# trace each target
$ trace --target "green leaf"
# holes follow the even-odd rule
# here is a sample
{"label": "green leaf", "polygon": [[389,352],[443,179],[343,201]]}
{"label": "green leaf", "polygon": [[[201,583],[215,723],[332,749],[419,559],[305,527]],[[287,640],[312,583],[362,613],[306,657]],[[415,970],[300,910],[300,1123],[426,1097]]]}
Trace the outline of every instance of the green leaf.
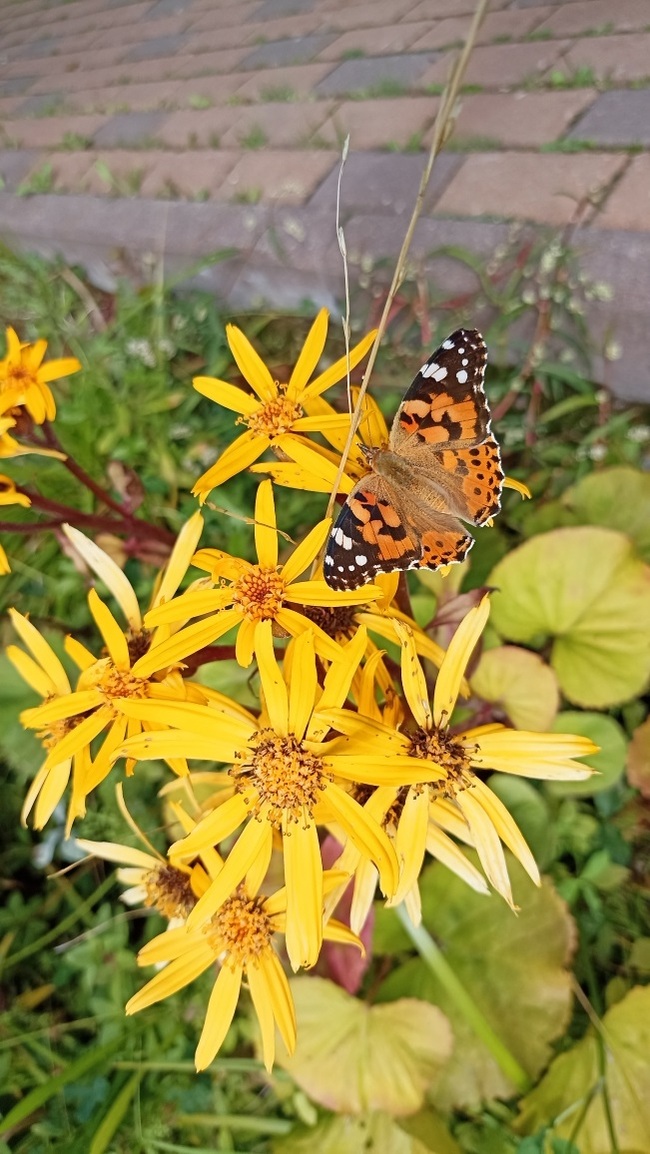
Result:
{"label": "green leaf", "polygon": [[[555,1119],[554,1135],[573,1140],[582,1154],[610,1154],[615,1147],[621,1154],[643,1154],[650,1149],[650,1097],[648,1093],[648,1055],[650,1051],[650,987],[637,987],[605,1014],[601,1026],[604,1051],[602,1066],[598,1039],[593,1030],[571,1050],[555,1059],[539,1085],[523,1099],[516,1129],[525,1134],[533,1133],[551,1118]],[[614,1148],[608,1124],[609,1113],[617,1143]]]}
{"label": "green leaf", "polygon": [[408,1134],[396,1124],[389,1115],[376,1112],[358,1117],[342,1115],[325,1119],[315,1127],[273,1142],[272,1149],[274,1154],[330,1154],[420,1154],[452,1154],[455,1147],[431,1146]]}
{"label": "green leaf", "polygon": [[650,568],[637,557],[628,538],[612,530],[593,527],[560,528],[527,541],[501,561],[492,572],[488,583],[498,588],[493,595],[491,622],[503,638],[540,648],[550,642],[550,662],[557,675],[561,690],[570,701],[587,708],[607,708],[639,694],[644,688],[650,674],[650,615],[647,610],[650,591]]}
{"label": "green leaf", "polygon": [[605,791],[617,782],[623,774],[627,750],[627,740],[623,728],[610,716],[589,712],[565,711],[558,715],[551,728],[557,733],[574,733],[584,735],[600,747],[599,752],[580,759],[598,772],[585,781],[551,781],[543,783],[546,791],[554,796],[586,797]]}
{"label": "green leaf", "polygon": [[97,1067],[104,1064],[107,1060],[123,1042],[121,1035],[109,1043],[82,1054],[80,1058],[68,1064],[62,1072],[52,1077],[32,1090],[13,1107],[3,1119],[0,1137],[11,1132],[18,1125],[47,1102],[66,1085],[82,1078]]}
{"label": "green leaf", "polygon": [[555,673],[536,653],[514,646],[500,646],[484,652],[471,679],[471,687],[484,700],[499,705],[516,728],[543,732],[549,729],[557,712],[559,704],[559,692]]}
{"label": "green leaf", "polygon": [[[437,862],[423,870],[420,880],[424,924],[444,952],[445,959],[497,1035],[533,1079],[550,1059],[552,1041],[564,1031],[571,1012],[571,977],[566,968],[574,943],[575,927],[565,905],[548,882],[536,888],[515,860],[508,856],[508,866],[519,911],[517,916],[497,896],[479,896]],[[514,1089],[488,1051],[462,1017],[423,961],[416,957],[400,966],[381,986],[377,996],[382,1002],[407,994],[430,1001],[441,1008],[452,1024],[455,1045],[452,1056],[435,1078],[427,1096],[443,1114],[454,1108],[477,1111],[483,1102],[494,1097],[511,1097]]]}
{"label": "green leaf", "polygon": [[354,998],[330,981],[315,977],[300,977],[290,981],[298,1022],[298,1040],[294,1055],[278,1058],[279,1062],[312,1099],[334,1111],[361,1114],[369,1110],[381,1110],[395,1116],[414,1113],[422,1106],[427,1086],[451,1052],[452,1040],[449,1023],[438,1009],[412,998],[405,998],[390,1005],[370,1006]]}
{"label": "green leaf", "polygon": [[650,717],[635,729],[627,752],[627,777],[630,784],[639,790],[644,797],[650,797]]}
{"label": "green leaf", "polygon": [[580,523],[605,526],[627,534],[634,542],[640,556],[650,562],[650,518],[647,513],[650,506],[650,475],[627,466],[618,466],[589,474],[563,494],[562,501],[577,517]]}

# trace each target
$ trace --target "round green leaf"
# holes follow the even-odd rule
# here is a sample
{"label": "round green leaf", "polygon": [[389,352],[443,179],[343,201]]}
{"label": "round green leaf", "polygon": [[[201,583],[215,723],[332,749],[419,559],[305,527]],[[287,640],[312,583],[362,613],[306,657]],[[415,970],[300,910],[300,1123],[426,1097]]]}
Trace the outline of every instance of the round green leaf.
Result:
{"label": "round green leaf", "polygon": [[315,977],[302,977],[291,980],[298,1025],[296,1050],[292,1056],[279,1056],[278,1061],[310,1097],[333,1111],[354,1114],[378,1109],[395,1116],[413,1114],[422,1106],[426,1088],[451,1051],[452,1039],[449,1023],[440,1011],[427,1003],[408,998],[386,1005],[367,1006],[328,980]]}
{"label": "round green leaf", "polygon": [[602,1022],[602,1043],[605,1050],[601,1069],[599,1042],[591,1028],[587,1036],[569,1051],[555,1059],[539,1085],[523,1099],[516,1129],[523,1134],[533,1134],[554,1119],[553,1134],[558,1138],[572,1139],[582,1154],[609,1154],[614,1149],[604,1097],[605,1087],[612,1126],[616,1137],[618,1154],[646,1154],[650,1147],[650,1107],[648,1061],[650,1050],[650,987],[631,989],[624,999],[606,1013]]}
{"label": "round green leaf", "polygon": [[650,475],[628,466],[618,466],[587,475],[563,494],[562,503],[579,519],[579,523],[598,525],[615,529],[628,535],[633,541],[640,556],[650,562],[650,519],[648,512],[650,505]]}
{"label": "round green leaf", "polygon": [[644,797],[650,797],[650,717],[635,729],[628,749],[627,764],[627,777],[630,784],[639,790]]}
{"label": "round green leaf", "polygon": [[503,638],[540,648],[551,641],[550,662],[555,671],[562,691],[571,702],[587,708],[607,708],[642,692],[650,675],[650,568],[638,558],[628,538],[607,528],[579,527],[558,529],[529,540],[507,556],[494,568],[488,583],[498,588],[492,598],[492,624]]}
{"label": "round green leaf", "polygon": [[[553,1040],[565,1030],[571,1011],[571,976],[566,967],[576,941],[574,925],[566,906],[548,882],[537,889],[517,862],[508,854],[508,866],[519,911],[517,915],[497,896],[486,897],[475,893],[437,862],[423,870],[420,880],[424,924],[443,951],[445,959],[496,1034],[533,1080],[550,1060]],[[454,1053],[434,1078],[427,1097],[443,1114],[455,1108],[476,1112],[487,1099],[513,1096],[515,1088],[423,961],[416,957],[399,967],[381,986],[377,996],[381,1001],[398,998],[407,992],[440,1006],[451,1023],[454,1037]]]}
{"label": "round green leaf", "polygon": [[607,790],[619,780],[624,770],[627,750],[627,738],[621,726],[610,716],[588,712],[564,711],[557,716],[551,729],[557,733],[576,733],[587,737],[600,747],[599,752],[580,759],[598,772],[584,781],[544,782],[546,791],[556,796],[566,796],[579,797],[590,796]]}
{"label": "round green leaf", "polygon": [[375,1112],[361,1117],[341,1115],[325,1119],[314,1128],[273,1141],[273,1154],[368,1154],[423,1154],[446,1154],[443,1148],[433,1147],[408,1134],[397,1125],[389,1115]]}
{"label": "round green leaf", "polygon": [[556,677],[552,669],[534,652],[514,646],[500,646],[483,652],[478,665],[471,679],[471,688],[484,700],[499,705],[516,728],[537,731],[548,731],[559,706],[559,694]]}

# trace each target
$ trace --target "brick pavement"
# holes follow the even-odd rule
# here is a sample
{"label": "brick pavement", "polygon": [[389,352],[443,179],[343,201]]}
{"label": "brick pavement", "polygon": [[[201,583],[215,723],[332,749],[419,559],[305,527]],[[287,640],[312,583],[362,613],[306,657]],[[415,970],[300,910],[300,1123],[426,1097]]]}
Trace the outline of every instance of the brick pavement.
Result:
{"label": "brick pavement", "polygon": [[[339,258],[333,241],[335,193],[342,140],[351,135],[351,153],[343,179],[342,209],[353,267],[395,254],[413,201],[444,82],[471,20],[472,0],[104,0],[0,0],[0,236],[12,243],[81,260],[106,287],[119,269],[118,252],[128,250],[135,265],[142,254],[161,253],[172,267],[227,246],[235,255],[202,278],[241,304],[266,297],[290,305],[307,296],[333,304],[341,284]],[[584,260],[599,270],[611,264],[625,298],[625,309],[613,304],[612,326],[636,332],[622,360],[610,368],[609,380],[627,394],[650,398],[650,354],[644,345],[650,290],[650,0],[492,0],[468,69],[454,136],[436,166],[416,240],[420,250],[451,235],[483,254],[511,219],[562,227],[582,205]],[[628,261],[610,259],[617,239]]]}

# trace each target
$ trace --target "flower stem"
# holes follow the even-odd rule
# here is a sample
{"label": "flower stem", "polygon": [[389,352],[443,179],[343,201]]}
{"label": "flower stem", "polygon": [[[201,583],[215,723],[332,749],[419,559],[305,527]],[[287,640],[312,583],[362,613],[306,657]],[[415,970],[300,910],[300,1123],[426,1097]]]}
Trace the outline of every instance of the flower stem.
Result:
{"label": "flower stem", "polygon": [[494,1031],[461,982],[454,972],[441,951],[423,925],[413,926],[403,903],[395,909],[399,919],[422,959],[448,995],[476,1035],[481,1040],[503,1072],[521,1094],[531,1089],[531,1082],[525,1071]]}

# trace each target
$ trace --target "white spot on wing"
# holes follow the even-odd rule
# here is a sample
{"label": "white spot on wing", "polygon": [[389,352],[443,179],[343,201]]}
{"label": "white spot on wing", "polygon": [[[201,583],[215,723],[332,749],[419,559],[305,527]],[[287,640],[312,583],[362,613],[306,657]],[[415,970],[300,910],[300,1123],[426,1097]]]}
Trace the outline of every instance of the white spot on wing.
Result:
{"label": "white spot on wing", "polygon": [[420,374],[426,379],[435,375],[436,371],[440,368],[436,362],[429,362],[421,367]]}
{"label": "white spot on wing", "polygon": [[356,555],[355,559],[357,566],[363,566],[367,564],[367,557],[364,555]]}
{"label": "white spot on wing", "polygon": [[448,372],[447,368],[443,366],[441,367],[436,366],[437,370],[433,375],[433,379],[439,382],[445,379]]}
{"label": "white spot on wing", "polygon": [[454,342],[448,339],[442,343],[442,348],[446,350],[450,350],[454,348]]}
{"label": "white spot on wing", "polygon": [[467,383],[468,376],[467,372],[463,369],[457,371],[456,376],[457,381],[461,384]]}

